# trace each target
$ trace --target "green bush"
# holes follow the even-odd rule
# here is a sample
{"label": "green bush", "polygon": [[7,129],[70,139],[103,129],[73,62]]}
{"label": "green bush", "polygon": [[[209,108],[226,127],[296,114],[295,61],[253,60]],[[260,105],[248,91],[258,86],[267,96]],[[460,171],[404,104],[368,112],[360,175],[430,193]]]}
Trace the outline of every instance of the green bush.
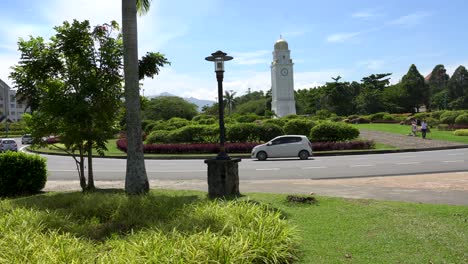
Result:
{"label": "green bush", "polygon": [[264,117],[259,116],[255,114],[243,114],[245,115],[241,115],[235,118],[237,122],[242,123],[250,123],[255,121],[258,120],[264,119]]}
{"label": "green bush", "polygon": [[199,124],[202,125],[210,125],[218,123],[216,122],[218,121],[214,118],[205,118],[207,119],[202,119],[196,122]]}
{"label": "green bush", "polygon": [[153,131],[147,136],[146,141],[147,144],[164,143],[170,143],[171,141],[170,132],[166,130],[155,130],[157,131]]}
{"label": "green bush", "polygon": [[47,177],[46,160],[38,155],[32,155],[20,152],[7,152],[0,155],[0,196],[8,196],[24,194],[36,193],[45,187]]}
{"label": "green bush", "polygon": [[281,127],[285,127],[284,126],[286,122],[282,119],[274,118],[276,119],[270,119],[262,120],[263,124],[273,124]]}
{"label": "green bush", "polygon": [[253,142],[258,140],[258,134],[259,132],[258,125],[251,123],[235,123],[237,124],[232,124],[226,127],[226,133],[227,141],[232,142]]}
{"label": "green bush", "polygon": [[391,121],[396,119],[390,114],[386,112],[380,112],[378,113],[377,113],[369,115],[369,119],[372,121],[382,120],[387,121]]}
{"label": "green bush", "polygon": [[444,124],[447,124],[452,125],[455,123],[455,119],[462,113],[458,111],[447,111],[443,113],[442,113],[440,117],[440,122]]}
{"label": "green bush", "polygon": [[348,124],[342,123],[329,122],[325,122],[319,124],[312,128],[310,134],[310,138],[314,141],[343,141],[355,139],[359,136],[359,130],[356,128]]}
{"label": "green bush", "polygon": [[152,123],[150,123],[146,126],[145,130],[147,133],[151,131],[164,130],[171,131],[176,129],[177,127],[174,126],[174,125],[162,120],[159,120]]}
{"label": "green bush", "polygon": [[304,135],[308,136],[310,133],[311,128],[314,127],[315,123],[313,121],[305,119],[292,119],[283,126],[285,134],[294,135]]}
{"label": "green bush", "polygon": [[212,119],[216,119],[216,117],[212,115],[208,115],[202,114],[204,115],[198,115],[192,118],[192,121],[197,122],[201,121],[199,120]]}
{"label": "green bush", "polygon": [[332,114],[329,110],[324,109],[316,111],[315,116],[316,118],[320,120],[324,120],[331,117],[332,115]]}
{"label": "green bush", "polygon": [[412,116],[413,119],[421,120],[426,119],[429,117],[429,113],[424,112],[422,113],[417,113]]}
{"label": "green bush", "polygon": [[455,124],[460,125],[467,125],[468,123],[468,114],[462,114],[458,116],[457,116],[455,120]]}
{"label": "green bush", "polygon": [[431,117],[436,119],[440,119],[441,115],[447,111],[443,110],[440,110],[442,111],[437,111],[431,112]]}
{"label": "green bush", "polygon": [[459,129],[455,131],[452,133],[457,136],[468,136],[468,129]]}
{"label": "green bush", "polygon": [[189,125],[172,131],[169,133],[169,137],[172,143],[205,143],[210,142],[208,138],[212,139],[217,130],[214,126],[200,125]]}
{"label": "green bush", "polygon": [[259,140],[265,142],[270,140],[278,136],[284,135],[284,129],[279,126],[272,124],[271,124],[265,123],[267,124],[262,124],[258,126],[258,133],[257,135]]}
{"label": "green bush", "polygon": [[176,128],[180,128],[189,125],[191,122],[189,120],[182,118],[176,117],[174,117],[168,120],[167,119],[167,123],[171,126],[175,127]]}

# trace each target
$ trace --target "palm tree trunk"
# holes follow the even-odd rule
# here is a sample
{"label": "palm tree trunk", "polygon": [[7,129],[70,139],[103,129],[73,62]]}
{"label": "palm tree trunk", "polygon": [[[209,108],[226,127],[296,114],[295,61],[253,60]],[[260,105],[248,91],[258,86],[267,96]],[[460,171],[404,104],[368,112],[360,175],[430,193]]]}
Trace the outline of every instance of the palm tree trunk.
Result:
{"label": "palm tree trunk", "polygon": [[88,163],[88,181],[87,190],[90,191],[94,191],[95,189],[94,180],[92,154],[92,145],[93,145],[92,141],[88,141],[87,145]]}
{"label": "palm tree trunk", "polygon": [[122,0],[122,15],[124,58],[125,92],[126,115],[128,147],[127,154],[127,162],[125,186],[125,191],[129,194],[137,194],[146,193],[150,190],[144,161],[140,109],[139,86],[138,61],[137,24],[137,15],[136,0]]}

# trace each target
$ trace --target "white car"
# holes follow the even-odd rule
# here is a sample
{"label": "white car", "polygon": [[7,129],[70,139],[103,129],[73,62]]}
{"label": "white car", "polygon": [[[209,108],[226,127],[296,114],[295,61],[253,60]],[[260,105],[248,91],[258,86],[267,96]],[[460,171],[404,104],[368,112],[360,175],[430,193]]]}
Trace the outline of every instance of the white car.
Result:
{"label": "white car", "polygon": [[312,156],[312,145],[306,136],[300,135],[285,135],[277,137],[266,143],[256,146],[252,149],[251,156],[252,158],[256,158],[259,160],[265,160],[268,158],[293,157],[298,157],[303,160],[308,159],[309,156]]}
{"label": "white car", "polygon": [[7,139],[0,139],[0,152],[4,152],[9,150],[12,151],[17,151],[17,144],[15,140],[14,139],[10,139],[6,138]]}

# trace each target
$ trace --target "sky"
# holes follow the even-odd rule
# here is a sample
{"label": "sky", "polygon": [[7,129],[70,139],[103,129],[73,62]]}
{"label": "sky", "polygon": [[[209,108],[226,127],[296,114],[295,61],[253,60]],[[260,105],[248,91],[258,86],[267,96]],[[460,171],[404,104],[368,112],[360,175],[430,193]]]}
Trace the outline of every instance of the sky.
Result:
{"label": "sky", "polygon": [[[210,100],[216,100],[217,86],[213,63],[204,60],[213,52],[222,50],[235,58],[225,64],[224,90],[232,90],[239,96],[251,91],[267,90],[271,88],[271,77],[270,68],[274,43],[282,36],[288,43],[294,65],[294,85],[296,90],[315,87],[331,81],[331,77],[341,76],[343,81],[360,81],[363,77],[377,73],[392,73],[391,83],[397,83],[408,70],[411,64],[415,64],[422,75],[426,76],[438,64],[444,64],[450,76],[459,64],[468,67],[468,20],[466,16],[468,1],[464,0],[394,0],[390,1],[344,0],[292,0],[288,1],[270,0],[152,0],[149,13],[138,18],[139,57],[150,51],[164,53],[172,65],[164,67],[157,77],[143,81],[144,96],[156,95],[166,92],[179,96]],[[114,20],[121,24],[121,0],[1,0],[0,33],[0,78],[12,87],[12,81],[8,77],[12,66],[18,63],[20,55],[17,49],[17,39],[41,36],[47,39],[54,35],[53,27],[74,19],[90,21],[93,26]]]}

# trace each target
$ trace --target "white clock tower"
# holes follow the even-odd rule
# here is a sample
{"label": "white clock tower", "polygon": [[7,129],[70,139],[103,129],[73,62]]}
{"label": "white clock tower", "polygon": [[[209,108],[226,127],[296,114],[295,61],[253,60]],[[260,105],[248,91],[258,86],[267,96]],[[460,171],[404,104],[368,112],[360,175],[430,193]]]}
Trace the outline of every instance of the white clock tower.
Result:
{"label": "white clock tower", "polygon": [[279,117],[281,117],[290,114],[296,114],[294,94],[293,67],[293,63],[290,57],[290,51],[288,48],[288,43],[280,37],[280,39],[274,44],[273,59],[271,66],[272,92],[272,111]]}

